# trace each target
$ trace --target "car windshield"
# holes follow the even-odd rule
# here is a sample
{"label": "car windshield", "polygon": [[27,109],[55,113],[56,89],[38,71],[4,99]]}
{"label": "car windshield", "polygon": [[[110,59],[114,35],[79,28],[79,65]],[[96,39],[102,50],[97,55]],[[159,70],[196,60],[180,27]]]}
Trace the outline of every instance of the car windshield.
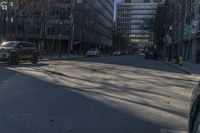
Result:
{"label": "car windshield", "polygon": [[89,50],[91,51],[96,51],[98,49],[93,48],[91,49]]}
{"label": "car windshield", "polygon": [[0,45],[2,47],[16,47],[16,44],[12,42],[5,42]]}

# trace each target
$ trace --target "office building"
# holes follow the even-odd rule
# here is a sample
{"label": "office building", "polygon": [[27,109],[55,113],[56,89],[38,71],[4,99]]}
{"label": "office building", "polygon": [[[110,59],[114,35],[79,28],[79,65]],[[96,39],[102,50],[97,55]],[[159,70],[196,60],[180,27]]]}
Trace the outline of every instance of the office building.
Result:
{"label": "office building", "polygon": [[6,0],[1,4],[0,13],[1,18],[0,21],[0,29],[1,41],[8,40],[25,40],[35,42],[39,44],[43,48],[47,51],[54,49],[62,49],[64,50],[69,49],[73,51],[83,51],[88,49],[92,47],[96,47],[104,49],[112,46],[112,30],[114,14],[114,0],[97,0],[93,1],[87,0],[57,0],[50,2],[45,3],[45,1],[40,0],[36,2],[32,1],[28,3],[18,3],[18,1],[12,0]]}
{"label": "office building", "polygon": [[158,0],[123,0],[123,2],[118,4],[117,7],[117,26],[119,30],[122,34],[128,38],[129,44],[130,45],[131,45],[138,48],[143,48],[152,46],[153,44],[154,37],[153,26],[151,26],[155,18],[156,11],[158,3]]}
{"label": "office building", "polygon": [[200,39],[200,9],[199,0],[188,0],[186,1],[185,2],[185,31],[184,42],[185,42],[182,48],[183,56],[187,62],[188,61],[195,63],[200,63],[200,45],[199,47]]}

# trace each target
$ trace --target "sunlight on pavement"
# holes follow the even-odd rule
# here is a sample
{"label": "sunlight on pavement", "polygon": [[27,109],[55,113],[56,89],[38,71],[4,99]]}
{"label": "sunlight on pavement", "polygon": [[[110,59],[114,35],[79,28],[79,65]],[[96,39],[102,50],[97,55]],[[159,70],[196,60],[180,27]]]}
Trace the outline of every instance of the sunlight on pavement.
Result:
{"label": "sunlight on pavement", "polygon": [[68,61],[59,61],[52,63],[47,67],[28,67],[9,68],[11,69],[52,83],[61,85],[72,88],[65,88],[70,89],[75,92],[79,93],[87,97],[93,98],[106,104],[113,107],[117,108],[141,119],[143,119],[159,125],[164,128],[177,129],[182,130],[186,130],[187,118],[188,113],[189,109],[189,98],[193,89],[197,82],[197,78],[187,75],[175,73],[160,71],[151,69],[145,69],[134,67],[115,65],[106,64],[100,63],[78,62]]}
{"label": "sunlight on pavement", "polygon": [[166,129],[161,129],[161,132],[159,133],[187,133],[183,131],[168,130]]}

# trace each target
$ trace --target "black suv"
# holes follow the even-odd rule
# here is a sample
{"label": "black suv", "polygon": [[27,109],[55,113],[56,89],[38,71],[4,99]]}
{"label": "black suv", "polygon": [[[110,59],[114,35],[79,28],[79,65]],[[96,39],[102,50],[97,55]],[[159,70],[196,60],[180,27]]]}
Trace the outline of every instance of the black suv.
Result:
{"label": "black suv", "polygon": [[145,59],[156,59],[156,61],[159,57],[159,54],[158,53],[155,49],[151,48],[147,48],[149,49],[146,49],[145,54]]}
{"label": "black suv", "polygon": [[14,65],[19,63],[21,59],[22,60],[31,60],[33,64],[36,64],[38,61],[38,53],[39,53],[35,44],[29,42],[15,41],[8,41],[10,42],[5,42],[1,44],[0,45],[0,60],[3,61],[7,61],[9,65]]}

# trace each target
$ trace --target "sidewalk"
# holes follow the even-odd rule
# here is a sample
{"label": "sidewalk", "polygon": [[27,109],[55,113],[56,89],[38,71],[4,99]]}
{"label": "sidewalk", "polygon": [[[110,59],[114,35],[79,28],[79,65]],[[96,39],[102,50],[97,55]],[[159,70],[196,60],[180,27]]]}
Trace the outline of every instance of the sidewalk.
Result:
{"label": "sidewalk", "polygon": [[49,55],[41,55],[40,58],[40,60],[44,61],[53,60],[62,60],[71,59],[80,58],[84,57],[80,55],[62,55],[61,59],[60,57],[59,59],[59,55],[51,55],[53,56]]}
{"label": "sidewalk", "polygon": [[196,75],[200,76],[200,64],[196,64],[187,62],[184,62],[183,66],[180,66],[174,63],[175,62],[163,61],[164,63],[173,67],[175,67],[175,68],[180,70],[190,75]]}

